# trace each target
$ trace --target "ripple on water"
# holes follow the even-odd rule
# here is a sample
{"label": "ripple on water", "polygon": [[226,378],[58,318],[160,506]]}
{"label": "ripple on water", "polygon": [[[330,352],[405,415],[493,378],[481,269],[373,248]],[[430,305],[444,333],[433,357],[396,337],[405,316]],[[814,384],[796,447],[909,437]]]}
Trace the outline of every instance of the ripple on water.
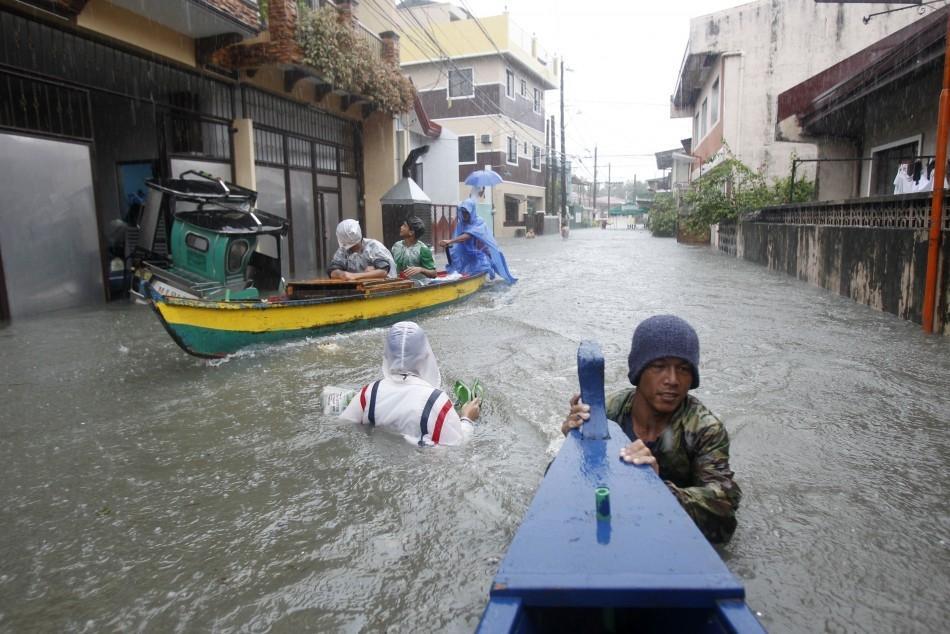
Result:
{"label": "ripple on water", "polygon": [[[941,631],[950,617],[946,603],[950,514],[944,482],[950,451],[945,430],[950,403],[950,346],[945,339],[922,336],[918,327],[757,266],[633,231],[574,231],[570,240],[502,241],[519,283],[509,288],[499,284],[458,305],[419,317],[437,355],[445,383],[478,377],[489,390],[473,442],[456,449],[420,449],[401,438],[343,423],[320,412],[320,393],[325,385],[361,385],[378,375],[384,328],[255,348],[215,363],[189,358],[176,348],[146,307],[118,304],[13,323],[3,330],[0,348],[0,460],[3,465],[0,594],[4,627],[14,631],[473,631],[484,605],[487,587],[561,436],[558,430],[570,394],[576,390],[576,347],[584,339],[597,339],[605,353],[607,389],[624,387],[629,340],[636,322],[660,311],[680,314],[697,327],[702,343],[700,398],[722,418],[733,439],[732,464],[744,492],[738,533],[721,554],[747,587],[748,601],[772,631]],[[438,610],[422,599],[433,588],[441,588]]]}

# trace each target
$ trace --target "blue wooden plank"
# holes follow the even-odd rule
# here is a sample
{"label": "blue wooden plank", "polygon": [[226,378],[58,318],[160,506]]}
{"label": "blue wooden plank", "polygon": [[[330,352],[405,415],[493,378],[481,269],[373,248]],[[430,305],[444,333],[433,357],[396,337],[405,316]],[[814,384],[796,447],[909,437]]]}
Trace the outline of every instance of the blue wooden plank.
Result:
{"label": "blue wooden plank", "polygon": [[525,617],[521,600],[515,597],[499,597],[491,599],[482,617],[477,630],[478,634],[499,633],[525,633],[531,631],[530,625]]}
{"label": "blue wooden plank", "polygon": [[604,359],[599,345],[593,341],[583,341],[579,346],[577,354],[579,377],[582,401],[590,406],[590,419],[580,428],[581,436],[585,439],[593,439],[602,440],[608,437],[607,421],[605,405],[604,378]]}
{"label": "blue wooden plank", "polygon": [[[529,606],[693,607],[715,609],[718,599],[742,599],[745,591],[651,467],[622,463],[618,453],[628,440],[615,422],[605,420],[603,388],[603,359],[596,344],[583,343],[578,351],[579,375],[584,400],[592,405],[591,422],[601,421],[586,438],[577,430],[571,432],[542,482],[500,566],[491,590],[491,597],[518,596]],[[609,488],[611,514],[608,520],[597,520],[594,491],[599,487]]]}
{"label": "blue wooden plank", "polygon": [[744,634],[763,634],[767,631],[756,618],[744,601],[738,600],[723,600],[718,602],[717,606],[720,623],[725,631],[731,634],[740,632]]}

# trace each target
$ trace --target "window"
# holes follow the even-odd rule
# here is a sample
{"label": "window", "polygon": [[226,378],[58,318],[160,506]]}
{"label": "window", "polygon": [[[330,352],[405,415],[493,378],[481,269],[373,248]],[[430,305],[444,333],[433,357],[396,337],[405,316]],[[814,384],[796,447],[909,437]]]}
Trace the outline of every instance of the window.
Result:
{"label": "window", "polygon": [[720,82],[718,77],[713,84],[711,94],[711,109],[710,120],[711,124],[717,123],[719,119],[719,104]]}
{"label": "window", "polygon": [[190,248],[202,252],[207,252],[209,247],[209,241],[204,237],[190,232],[186,234],[185,243]]}
{"label": "window", "polygon": [[541,171],[541,148],[538,146],[532,146],[532,161],[531,166],[533,170],[537,171]]}
{"label": "window", "polygon": [[700,130],[699,136],[701,140],[706,134],[707,130],[707,126],[708,102],[705,98],[702,103],[701,109],[700,122],[699,120]]}
{"label": "window", "polygon": [[453,98],[474,97],[474,86],[473,69],[469,68],[468,69],[450,70],[448,80],[448,94],[449,98]]}
{"label": "window", "polygon": [[536,113],[542,113],[541,102],[541,92],[538,88],[534,88],[534,92],[533,111]]}
{"label": "window", "polygon": [[524,142],[523,147],[523,155],[528,156],[528,143],[526,142]]}
{"label": "window", "polygon": [[527,98],[528,94],[527,87],[527,83],[525,79],[520,80],[520,92],[521,96]]}
{"label": "window", "polygon": [[461,164],[472,164],[476,162],[475,139],[475,135],[458,136],[458,162]]}
{"label": "window", "polygon": [[698,143],[700,139],[699,130],[699,113],[695,113],[693,120],[693,135],[694,145]]}
{"label": "window", "polygon": [[871,173],[868,184],[868,195],[886,195],[894,193],[894,180],[901,164],[906,164],[908,168],[908,173],[912,173],[915,159],[918,155],[922,137],[918,136],[904,139],[883,145],[871,148]]}
{"label": "window", "polygon": [[507,137],[507,163],[516,165],[518,164],[517,147],[517,142],[516,138],[512,137]]}
{"label": "window", "polygon": [[228,248],[227,257],[227,273],[237,273],[241,271],[245,256],[249,249],[249,244],[247,240],[240,239],[232,242]]}
{"label": "window", "polygon": [[516,98],[515,97],[515,76],[512,70],[506,68],[506,96],[512,99]]}

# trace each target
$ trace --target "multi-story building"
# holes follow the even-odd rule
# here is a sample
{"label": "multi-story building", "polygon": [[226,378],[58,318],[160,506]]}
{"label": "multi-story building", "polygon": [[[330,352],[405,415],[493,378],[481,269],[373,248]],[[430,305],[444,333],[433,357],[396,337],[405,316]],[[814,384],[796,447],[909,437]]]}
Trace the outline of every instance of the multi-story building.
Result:
{"label": "multi-story building", "polygon": [[[863,19],[873,5],[838,3],[817,3],[813,0],[759,1],[695,18],[690,21],[689,39],[671,102],[671,118],[692,118],[693,178],[698,177],[701,163],[723,155],[726,149],[750,167],[763,170],[768,178],[788,177],[793,158],[816,158],[815,144],[776,139],[777,98],[780,93],[919,18],[917,11],[900,11],[877,16],[866,24]],[[809,164],[810,174],[814,177],[814,164]]]}
{"label": "multi-story building", "polygon": [[109,271],[115,240],[123,224],[135,224],[131,214],[147,178],[198,169],[259,191],[259,207],[290,219],[292,228],[285,245],[284,275],[300,277],[321,273],[336,246],[334,228],[341,218],[358,218],[370,236],[382,237],[379,198],[396,182],[394,109],[314,68],[314,53],[297,40],[304,10],[334,11],[328,23],[350,28],[378,77],[392,78],[411,97],[411,89],[398,71],[398,38],[392,30],[395,5],[372,12],[348,2],[269,0],[266,21],[257,0],[0,0],[0,289],[0,319],[102,301],[110,296]]}
{"label": "multi-story building", "polygon": [[545,128],[544,91],[556,88],[556,62],[543,51],[536,40],[517,26],[507,14],[478,18],[450,4],[423,0],[407,0],[398,6],[402,28],[400,36],[402,70],[413,80],[425,110],[433,120],[450,128],[458,137],[458,196],[464,198],[470,196],[470,188],[462,183],[472,171],[490,168],[502,176],[505,183],[483,191],[481,201],[493,212],[493,229],[496,235],[511,236],[539,211],[544,209],[545,191]]}

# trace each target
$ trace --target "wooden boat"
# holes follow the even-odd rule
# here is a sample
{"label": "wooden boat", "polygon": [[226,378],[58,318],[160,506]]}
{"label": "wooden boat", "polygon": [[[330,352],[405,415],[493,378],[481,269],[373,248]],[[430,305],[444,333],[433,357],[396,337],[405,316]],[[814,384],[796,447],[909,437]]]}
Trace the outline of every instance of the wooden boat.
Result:
{"label": "wooden boat", "polygon": [[135,246],[133,292],[151,304],[171,338],[188,353],[202,357],[221,357],[247,346],[387,324],[463,299],[478,290],[485,283],[485,275],[433,279],[420,286],[409,280],[379,280],[353,281],[321,279],[285,282],[281,276],[281,242],[289,227],[286,220],[255,208],[257,193],[202,172],[188,171],[173,179],[152,179],[146,182],[150,191]]}
{"label": "wooden boat", "polygon": [[479,633],[546,632],[765,632],[744,601],[744,589],[651,467],[623,463],[617,458],[626,438],[619,425],[606,419],[603,356],[595,342],[583,342],[577,354],[582,399],[591,406],[590,418],[580,430],[571,431],[543,480],[494,578],[488,603],[478,627]]}
{"label": "wooden boat", "polygon": [[182,349],[193,355],[210,358],[222,357],[248,346],[390,324],[466,298],[481,288],[485,281],[485,274],[446,281],[435,281],[424,286],[413,286],[411,281],[389,282],[382,280],[358,283],[332,280],[287,283],[287,296],[250,301],[223,301],[177,297],[159,294],[149,282],[145,284],[147,297],[166,330]]}

